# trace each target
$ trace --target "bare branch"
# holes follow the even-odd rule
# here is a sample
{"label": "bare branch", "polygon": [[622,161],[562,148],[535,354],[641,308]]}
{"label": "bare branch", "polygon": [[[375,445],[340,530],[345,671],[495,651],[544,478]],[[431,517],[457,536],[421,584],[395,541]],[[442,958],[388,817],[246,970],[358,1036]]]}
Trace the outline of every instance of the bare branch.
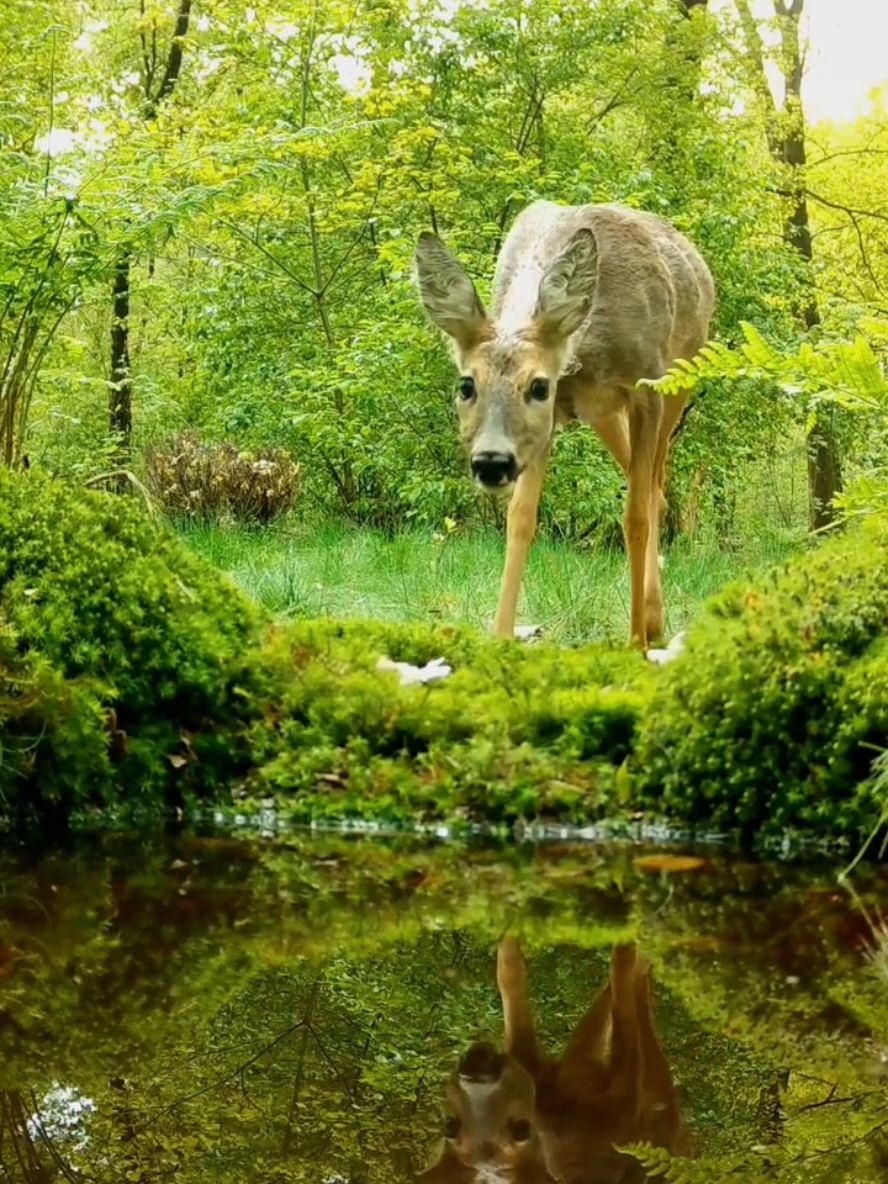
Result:
{"label": "bare branch", "polygon": [[639,72],[636,66],[630,72],[613,95],[589,118],[586,124],[586,132],[591,131],[596,127],[614,110],[621,106],[630,84]]}
{"label": "bare branch", "polygon": [[259,239],[258,234],[250,235],[240,227],[226,219],[219,219],[220,223],[226,226],[257,249],[285,275],[304,291],[313,296],[317,297],[317,292],[271,252]]}
{"label": "bare branch", "polygon": [[865,148],[841,150],[827,154],[813,161],[808,162],[808,168],[817,167],[844,157],[865,156],[888,156],[888,149]]}
{"label": "bare branch", "polygon": [[855,216],[873,218],[881,221],[888,222],[888,214],[871,210],[865,210],[849,206],[826,198],[806,188],[805,193],[810,198],[823,206],[843,212],[851,218]]}

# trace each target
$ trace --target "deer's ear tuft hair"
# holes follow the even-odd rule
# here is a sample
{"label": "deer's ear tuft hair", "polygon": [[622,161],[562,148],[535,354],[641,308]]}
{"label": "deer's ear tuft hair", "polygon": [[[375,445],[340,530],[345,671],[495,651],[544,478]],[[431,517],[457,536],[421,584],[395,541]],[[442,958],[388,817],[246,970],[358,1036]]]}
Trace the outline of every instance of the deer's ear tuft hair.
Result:
{"label": "deer's ear tuft hair", "polygon": [[597,285],[598,267],[598,248],[594,233],[587,227],[576,231],[564,249],[546,271],[540,283],[535,319],[540,336],[550,345],[557,346],[580,327],[591,309]]}

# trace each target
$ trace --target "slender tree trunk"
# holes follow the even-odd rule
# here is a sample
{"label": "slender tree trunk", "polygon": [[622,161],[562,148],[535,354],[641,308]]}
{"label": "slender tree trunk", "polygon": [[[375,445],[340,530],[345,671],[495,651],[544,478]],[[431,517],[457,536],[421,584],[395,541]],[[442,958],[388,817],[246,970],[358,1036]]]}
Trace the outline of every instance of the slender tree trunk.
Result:
{"label": "slender tree trunk", "polygon": [[115,455],[118,465],[128,464],[133,425],[132,406],[132,385],[130,369],[129,342],[131,252],[126,247],[117,260],[112,282],[113,304],[113,316],[111,332],[111,385],[109,397],[110,429],[116,438]]}
{"label": "slender tree trunk", "polygon": [[[692,24],[694,9],[706,12],[709,0],[673,0],[673,16],[667,27],[664,39],[662,91],[666,98],[666,121],[659,121],[651,137],[647,154],[652,167],[666,186],[673,206],[679,206],[683,197],[681,179],[685,172],[690,149],[689,136],[694,109],[697,102],[702,65],[701,43]],[[669,466],[666,480],[666,511],[662,525],[662,540],[668,544],[681,532],[683,505]],[[684,429],[687,419],[687,410],[679,422],[673,436],[673,444]]]}
{"label": "slender tree trunk", "polygon": [[[805,0],[772,0],[781,33],[780,61],[784,84],[783,111],[778,111],[766,77],[762,40],[748,0],[736,0],[747,51],[747,58],[753,69],[755,88],[765,107],[766,133],[772,158],[785,169],[787,210],[783,228],[784,241],[801,257],[806,267],[806,287],[797,305],[798,318],[808,331],[819,328],[821,320],[813,278],[813,247],[805,180],[806,157],[805,123],[802,96],[803,63],[799,28]],[[841,461],[831,413],[818,412],[807,434],[807,463],[809,506],[809,528],[813,531],[829,526],[835,519],[834,498],[842,489]]]}
{"label": "slender tree trunk", "polygon": [[[673,202],[680,202],[684,196],[681,186],[684,165],[688,156],[689,144],[688,140],[689,120],[696,106],[702,66],[701,47],[692,19],[695,10],[706,11],[709,0],[673,0],[673,17],[667,26],[663,46],[663,71],[659,88],[665,99],[662,115],[652,133],[648,154],[651,164],[670,188]],[[678,180],[678,188],[672,185]]]}
{"label": "slender tree trunk", "polygon": [[[113,314],[110,347],[110,361],[109,428],[115,439],[115,458],[119,467],[128,464],[131,456],[133,424],[133,388],[130,360],[130,323],[132,274],[135,260],[132,246],[127,244],[122,247],[114,267],[112,281]],[[142,33],[144,106],[142,116],[146,123],[155,118],[159,106],[172,95],[181,73],[185,38],[188,33],[193,0],[180,0],[173,37],[162,74],[158,84],[159,66],[156,35],[148,39],[144,27]],[[119,491],[129,487],[128,482],[120,482]],[[142,17],[146,18],[145,4],[142,0]]]}

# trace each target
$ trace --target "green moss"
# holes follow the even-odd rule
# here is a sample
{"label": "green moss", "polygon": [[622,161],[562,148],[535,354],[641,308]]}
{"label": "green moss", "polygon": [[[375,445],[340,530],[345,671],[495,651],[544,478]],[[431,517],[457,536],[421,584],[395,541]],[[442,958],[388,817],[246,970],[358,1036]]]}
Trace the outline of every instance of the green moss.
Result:
{"label": "green moss", "polygon": [[641,728],[634,758],[635,788],[651,805],[683,820],[751,832],[802,828],[824,834],[855,835],[878,820],[879,808],[866,784],[875,746],[888,745],[888,651],[884,642],[888,613],[888,534],[885,527],[873,525],[836,538],[773,573],[756,586],[732,585],[710,603],[690,634],[684,659],[667,668]]}
{"label": "green moss", "polygon": [[[76,489],[34,473],[0,472],[0,618],[6,627],[0,653],[0,713],[4,758],[0,766],[0,787],[8,814],[16,818],[65,818],[76,810],[128,799],[147,805],[180,801],[184,792],[209,792],[246,761],[246,747],[235,743],[238,724],[247,714],[238,689],[247,652],[259,639],[259,615],[235,587],[193,555],[130,500]],[[224,760],[219,760],[215,731],[227,731]]]}
{"label": "green moss", "polygon": [[110,774],[108,735],[101,701],[87,681],[66,678],[39,654],[21,652],[15,633],[6,621],[0,625],[0,792],[6,810],[20,813],[23,802],[38,796],[35,811],[45,816],[65,813],[64,788],[68,784],[82,786],[106,780]]}
{"label": "green moss", "polygon": [[[489,639],[467,630],[354,622],[314,621],[282,628],[261,659],[265,673],[274,668],[269,689],[285,687],[282,698],[271,700],[252,737],[258,767],[251,788],[256,795],[273,791],[296,818],[467,819],[498,823],[539,816],[578,821],[603,815],[618,768],[631,751],[638,716],[658,674],[639,655],[597,646],[568,651],[545,645],[527,647]],[[420,664],[442,655],[454,666],[454,674],[441,683],[401,687],[396,676],[375,669],[380,655]]]}

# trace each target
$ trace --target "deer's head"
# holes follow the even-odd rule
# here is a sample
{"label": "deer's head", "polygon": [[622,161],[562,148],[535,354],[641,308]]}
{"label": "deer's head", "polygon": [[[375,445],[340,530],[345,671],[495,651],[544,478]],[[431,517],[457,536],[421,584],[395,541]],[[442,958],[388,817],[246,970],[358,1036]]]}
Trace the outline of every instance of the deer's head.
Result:
{"label": "deer's head", "polygon": [[[473,477],[490,493],[509,488],[520,473],[548,448],[554,428],[555,388],[570,355],[570,338],[583,323],[593,303],[597,279],[598,255],[595,237],[589,229],[579,229],[545,271],[528,280],[537,290],[529,293],[529,314],[522,324],[497,325],[486,312],[473,283],[458,261],[434,234],[421,234],[415,253],[416,276],[423,305],[431,321],[451,339],[460,375],[458,401],[462,440],[468,450]],[[518,275],[512,279],[513,288],[521,281]]]}
{"label": "deer's head", "polygon": [[516,1060],[487,1043],[475,1043],[463,1055],[445,1087],[444,1120],[444,1145],[437,1162],[418,1178],[421,1184],[493,1184],[507,1180],[511,1184],[551,1184],[552,1179],[545,1167],[535,1111],[535,1089],[533,1079]]}

